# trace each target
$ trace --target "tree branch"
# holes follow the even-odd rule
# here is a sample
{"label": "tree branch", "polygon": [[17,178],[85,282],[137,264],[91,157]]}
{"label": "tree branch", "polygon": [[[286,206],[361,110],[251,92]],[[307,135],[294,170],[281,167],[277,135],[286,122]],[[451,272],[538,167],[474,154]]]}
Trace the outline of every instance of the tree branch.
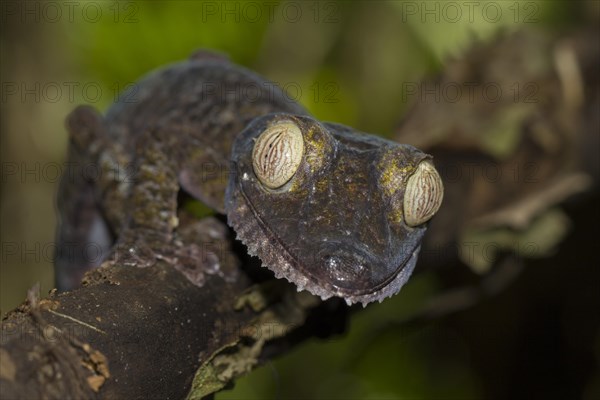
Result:
{"label": "tree branch", "polygon": [[[248,273],[238,268],[239,260],[231,249],[231,240],[226,229],[214,230],[223,224],[212,217],[198,222],[184,218],[183,232],[213,232],[213,241],[199,257],[214,259],[216,247],[220,249],[218,257],[220,272],[206,272],[206,263],[199,264],[193,281],[164,260],[146,268],[130,267],[108,263],[86,275],[83,287],[67,293],[52,292],[47,299],[38,301],[35,295],[30,295],[28,301],[7,315],[2,325],[1,364],[2,398],[184,398],[193,386],[192,398],[199,398],[219,390],[239,375],[246,373],[260,362],[266,353],[269,358],[315,332],[301,327],[309,315],[316,319],[339,311],[335,301],[324,305],[316,298],[304,292],[298,293],[292,285],[278,280],[256,285]],[[219,230],[226,234],[214,240],[214,232]]]}

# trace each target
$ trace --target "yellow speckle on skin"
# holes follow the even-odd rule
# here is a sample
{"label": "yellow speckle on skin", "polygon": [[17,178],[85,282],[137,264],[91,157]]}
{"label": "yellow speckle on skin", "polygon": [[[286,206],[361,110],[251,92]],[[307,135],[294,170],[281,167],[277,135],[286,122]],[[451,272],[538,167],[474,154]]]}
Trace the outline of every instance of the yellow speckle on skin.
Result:
{"label": "yellow speckle on skin", "polygon": [[[320,138],[317,134],[317,127],[311,126],[304,134],[304,145],[305,143],[304,161],[308,167],[308,172],[311,176],[315,176],[323,167],[323,163],[327,158],[327,142],[325,138]],[[294,180],[291,186],[288,190],[288,192],[294,192],[300,189],[303,182],[299,180]]]}
{"label": "yellow speckle on skin", "polygon": [[390,152],[380,159],[378,167],[381,172],[379,179],[379,185],[385,196],[391,199],[391,208],[387,215],[388,219],[391,223],[398,224],[402,222],[404,218],[403,203],[403,199],[395,196],[398,191],[405,188],[409,176],[411,176],[416,169],[416,166],[410,165],[401,165],[396,158],[396,153]]}
{"label": "yellow speckle on skin", "polygon": [[[311,168],[311,173],[322,168],[322,164],[326,157],[326,142],[325,138],[318,138],[316,134],[316,127],[311,127],[306,134],[306,140],[309,145],[312,149],[312,153],[311,157],[306,160],[310,162]],[[314,167],[314,171],[312,170]]]}
{"label": "yellow speckle on skin", "polygon": [[401,167],[396,162],[391,162],[385,157],[379,165],[382,172],[380,178],[380,186],[387,196],[391,196],[407,181],[407,177],[414,173],[415,167],[410,165]]}
{"label": "yellow speckle on skin", "polygon": [[393,211],[391,211],[388,215],[388,220],[393,223],[400,224],[403,220],[403,210],[397,207],[395,207]]}

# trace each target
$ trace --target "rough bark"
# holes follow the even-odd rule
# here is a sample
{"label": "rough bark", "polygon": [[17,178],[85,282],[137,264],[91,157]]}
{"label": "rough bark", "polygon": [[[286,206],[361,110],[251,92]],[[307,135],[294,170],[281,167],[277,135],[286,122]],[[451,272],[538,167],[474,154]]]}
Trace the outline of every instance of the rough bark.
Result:
{"label": "rough bark", "polygon": [[[244,260],[246,267],[235,272],[240,262],[231,247],[232,239],[220,221],[209,218],[201,221],[186,220],[182,228],[192,232],[213,232],[211,246],[196,255],[199,259],[213,260],[218,256],[219,268],[207,273],[206,262],[198,263],[199,270],[182,273],[167,262],[159,261],[147,268],[129,267],[110,263],[86,275],[83,287],[70,292],[61,293],[53,292],[45,299],[39,301],[34,290],[30,291],[27,302],[7,315],[2,325],[1,370],[2,398],[42,399],[89,398],[185,398],[199,398],[222,388],[236,377],[247,372],[263,360],[287,349],[291,344],[315,333],[324,334],[323,327],[332,326],[333,331],[343,326],[343,310],[341,303],[333,302],[324,303],[305,292],[298,293],[288,282],[268,280],[259,284],[252,270],[253,259]],[[337,312],[337,324],[320,319]],[[225,235],[215,239],[216,228]],[[309,317],[316,323],[306,322]]]}

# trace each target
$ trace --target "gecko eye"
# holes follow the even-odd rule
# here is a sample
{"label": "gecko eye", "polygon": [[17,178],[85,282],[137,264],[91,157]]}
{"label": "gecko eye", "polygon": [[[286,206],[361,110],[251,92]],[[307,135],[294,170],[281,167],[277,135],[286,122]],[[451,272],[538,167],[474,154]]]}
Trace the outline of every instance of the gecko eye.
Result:
{"label": "gecko eye", "polygon": [[414,173],[409,177],[406,188],[404,199],[404,211],[406,224],[410,226],[417,226],[429,220],[438,210],[442,202],[443,196],[443,186],[441,178],[432,163],[428,161],[423,161],[417,167]]}
{"label": "gecko eye", "polygon": [[270,126],[262,132],[256,141],[253,148],[252,157],[253,170],[262,184],[271,189],[275,189],[281,187],[291,179],[298,169],[303,157],[304,149],[304,142],[302,133],[299,127],[294,123],[290,121],[281,121]]}

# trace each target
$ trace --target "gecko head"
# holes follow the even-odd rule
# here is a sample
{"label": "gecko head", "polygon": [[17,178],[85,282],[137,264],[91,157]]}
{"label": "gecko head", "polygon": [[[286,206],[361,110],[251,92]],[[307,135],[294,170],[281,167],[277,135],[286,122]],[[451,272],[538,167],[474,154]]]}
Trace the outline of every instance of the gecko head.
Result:
{"label": "gecko head", "polygon": [[348,304],[380,301],[398,292],[410,276],[415,265],[427,222],[438,211],[443,195],[442,182],[428,155],[415,148],[361,133],[342,125],[319,122],[309,117],[286,114],[272,114],[255,119],[235,140],[232,151],[233,172],[226,191],[225,205],[228,221],[251,254],[260,257],[262,265],[272,270],[275,274],[324,299],[335,296],[344,298]]}

